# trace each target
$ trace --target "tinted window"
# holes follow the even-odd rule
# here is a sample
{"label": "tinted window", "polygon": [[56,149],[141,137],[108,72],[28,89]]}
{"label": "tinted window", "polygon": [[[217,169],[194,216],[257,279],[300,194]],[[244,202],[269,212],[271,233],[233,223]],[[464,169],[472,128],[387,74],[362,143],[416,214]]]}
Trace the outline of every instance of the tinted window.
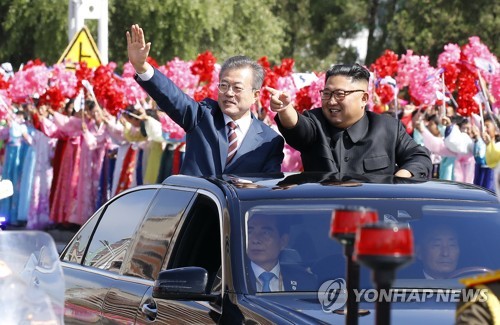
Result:
{"label": "tinted window", "polygon": [[62,259],[63,261],[76,263],[80,264],[91,236],[102,212],[102,209],[92,217],[82,228],[72,240],[69,245]]}
{"label": "tinted window", "polygon": [[[461,288],[460,278],[491,271],[500,268],[500,256],[496,250],[500,245],[500,212],[497,205],[486,207],[483,203],[461,202],[442,203],[413,200],[401,201],[372,200],[374,201],[351,200],[352,206],[367,206],[377,210],[380,222],[393,223],[408,223],[413,232],[415,249],[414,260],[397,270],[394,287],[445,288]],[[263,270],[271,271],[279,262],[283,279],[278,279],[275,290],[270,283],[271,291],[316,291],[322,283],[339,278],[345,278],[345,259],[341,244],[329,236],[332,212],[336,207],[334,201],[331,206],[308,204],[300,206],[286,205],[281,202],[275,205],[269,204],[248,209],[244,216],[247,270],[249,287],[257,291],[264,291],[264,282],[257,279]],[[361,288],[370,288],[373,284],[370,278],[371,270],[362,264],[361,269]],[[295,288],[286,281],[285,273],[289,269],[293,269]],[[309,280],[311,272],[316,279],[316,285]],[[339,201],[337,207],[346,206]]]}
{"label": "tinted window", "polygon": [[138,226],[142,220],[151,201],[157,189],[144,189],[129,193],[120,197],[108,205],[98,225],[89,247],[88,251],[85,257],[84,265],[96,267],[102,269],[118,272],[125,256],[129,245],[134,236]]}
{"label": "tinted window", "polygon": [[124,266],[123,273],[127,275],[135,276],[151,280],[156,278],[160,270],[168,248],[180,218],[194,195],[194,192],[190,192],[167,189],[161,189],[153,201],[147,215],[138,232],[138,240],[134,242],[132,249],[133,254],[130,263]]}
{"label": "tinted window", "polygon": [[208,271],[208,286],[211,287],[218,272],[221,265],[221,245],[220,218],[216,203],[210,198],[199,194],[190,210],[188,215],[184,220],[179,236],[176,241],[176,246],[172,253],[168,267],[171,268],[176,268],[188,266],[196,266],[204,268]]}

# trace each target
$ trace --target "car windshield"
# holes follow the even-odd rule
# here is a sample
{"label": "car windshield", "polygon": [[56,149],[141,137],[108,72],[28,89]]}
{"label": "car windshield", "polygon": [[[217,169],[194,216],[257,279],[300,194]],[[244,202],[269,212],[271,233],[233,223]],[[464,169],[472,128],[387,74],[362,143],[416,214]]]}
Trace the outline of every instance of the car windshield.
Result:
{"label": "car windshield", "polygon": [[[377,210],[381,222],[391,222],[408,223],[413,231],[415,254],[412,262],[397,270],[393,288],[461,288],[460,278],[471,276],[500,268],[500,255],[498,251],[500,244],[500,214],[497,206],[491,205],[486,207],[482,204],[474,202],[424,201],[410,200],[351,200],[348,205],[368,207]],[[249,206],[243,215],[246,253],[246,271],[248,286],[252,292],[271,291],[317,291],[323,282],[345,277],[346,264],[342,244],[329,237],[332,211],[346,206],[344,201],[340,204],[326,204],[314,202],[307,204],[288,204],[282,201],[274,205],[270,204]],[[360,284],[361,288],[374,288],[370,274],[371,270],[362,265]],[[264,278],[268,271],[276,274],[268,276],[271,280]]]}

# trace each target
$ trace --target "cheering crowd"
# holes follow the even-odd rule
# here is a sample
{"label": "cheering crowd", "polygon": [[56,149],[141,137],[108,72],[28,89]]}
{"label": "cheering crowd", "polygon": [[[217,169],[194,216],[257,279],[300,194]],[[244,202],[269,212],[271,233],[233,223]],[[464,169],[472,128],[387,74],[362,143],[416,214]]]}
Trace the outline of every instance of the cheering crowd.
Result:
{"label": "cheering crowd", "polygon": [[[133,186],[161,182],[170,175],[188,170],[195,174],[200,164],[186,153],[186,142],[193,141],[193,126],[169,106],[181,105],[180,99],[166,101],[161,92],[165,81],[155,79],[161,73],[187,95],[181,104],[188,106],[198,102],[213,106],[218,98],[224,114],[235,120],[239,113],[231,113],[232,98],[246,90],[234,84],[234,72],[242,69],[227,62],[221,67],[210,53],[201,54],[195,62],[186,62],[176,59],[161,67],[150,58],[143,62],[132,55],[148,53],[138,31],[128,39],[130,63],[125,64],[122,76],[115,75],[113,63],[93,70],[81,64],[75,73],[60,66],[46,67],[42,62],[30,62],[16,73],[7,69],[0,70],[0,105],[1,117],[0,136],[3,141],[1,153],[2,178],[12,180],[15,195],[0,202],[0,216],[5,216],[9,224],[24,224],[31,229],[44,229],[57,225],[79,227],[109,198]],[[282,162],[277,168],[284,172],[308,170],[307,149],[294,144],[282,122],[287,121],[283,104],[292,105],[301,115],[312,116],[314,107],[327,107],[326,101],[349,101],[348,95],[358,98],[363,112],[370,111],[369,116],[383,115],[400,121],[406,132],[397,139],[411,137],[412,155],[426,156],[426,149],[431,153],[432,171],[427,173],[426,161],[416,167],[416,161],[408,161],[409,174],[400,176],[430,177],[476,184],[490,189],[494,189],[492,169],[500,159],[500,134],[497,116],[500,98],[500,68],[497,60],[477,38],[471,38],[470,43],[462,47],[447,45],[439,60],[439,68],[431,67],[427,58],[414,55],[411,51],[400,57],[387,50],[370,68],[371,78],[360,83],[368,88],[341,93],[330,88],[328,73],[315,73],[308,83],[299,84],[293,73],[293,60],[285,59],[280,66],[271,67],[265,58],[258,61],[265,73],[261,87],[252,90],[257,99],[248,106],[252,113],[249,121],[255,118],[275,131],[265,131]],[[348,129],[353,125],[331,120],[335,128]],[[201,130],[197,135],[209,140],[211,129]],[[235,163],[231,155],[221,163],[228,167]],[[285,135],[286,144],[275,136],[274,132]],[[239,136],[252,132],[247,126],[243,131]],[[343,73],[339,72],[336,80],[343,80]],[[389,141],[381,135],[380,142]],[[219,170],[214,166],[213,175]],[[136,49],[131,47],[142,42]],[[140,89],[137,82],[148,92]]]}

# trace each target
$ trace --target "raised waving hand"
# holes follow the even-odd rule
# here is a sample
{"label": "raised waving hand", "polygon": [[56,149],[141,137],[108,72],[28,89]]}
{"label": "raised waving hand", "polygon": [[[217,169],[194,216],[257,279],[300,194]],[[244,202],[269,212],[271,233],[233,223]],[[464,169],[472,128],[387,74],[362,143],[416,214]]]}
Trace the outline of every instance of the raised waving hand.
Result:
{"label": "raised waving hand", "polygon": [[130,61],[137,73],[144,73],[148,69],[149,65],[146,61],[150,50],[151,44],[150,42],[146,43],[143,30],[138,24],[131,25],[131,30],[126,32],[127,44],[127,48],[128,56]]}

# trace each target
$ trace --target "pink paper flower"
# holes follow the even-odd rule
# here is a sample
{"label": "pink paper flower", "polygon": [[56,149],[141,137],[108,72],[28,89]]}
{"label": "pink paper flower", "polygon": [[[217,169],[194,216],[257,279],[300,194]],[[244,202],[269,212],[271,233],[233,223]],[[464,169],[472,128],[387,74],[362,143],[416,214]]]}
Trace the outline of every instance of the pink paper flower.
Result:
{"label": "pink paper flower", "polygon": [[281,166],[281,171],[284,172],[293,172],[302,171],[303,169],[302,163],[301,156],[300,152],[296,150],[291,147],[286,143],[285,142],[284,153],[285,157]]}
{"label": "pink paper flower", "polygon": [[159,119],[162,125],[162,129],[164,133],[167,133],[170,140],[178,141],[179,140],[183,139],[185,136],[185,131],[166,114],[159,114]]}
{"label": "pink paper flower", "polygon": [[59,89],[62,95],[67,98],[72,98],[76,96],[76,92],[78,79],[73,71],[67,70],[63,64],[55,64],[53,67],[50,78],[50,86]]}
{"label": "pink paper flower", "polygon": [[500,72],[500,65],[495,55],[490,52],[487,46],[480,42],[480,37],[474,36],[469,38],[469,43],[463,46],[462,51],[465,60],[468,64],[478,68],[486,81],[490,84],[495,74]]}
{"label": "pink paper flower", "polygon": [[161,71],[168,77],[180,88],[187,94],[194,99],[199,82],[199,76],[195,75],[191,72],[192,61],[183,61],[176,57],[172,60],[166,63],[165,67],[159,67],[160,71]]}
{"label": "pink paper flower", "polygon": [[11,86],[9,89],[9,95],[14,102],[21,103],[30,102],[32,98],[45,93],[49,86],[50,70],[44,65],[30,64],[22,70],[15,73],[11,80]]}

